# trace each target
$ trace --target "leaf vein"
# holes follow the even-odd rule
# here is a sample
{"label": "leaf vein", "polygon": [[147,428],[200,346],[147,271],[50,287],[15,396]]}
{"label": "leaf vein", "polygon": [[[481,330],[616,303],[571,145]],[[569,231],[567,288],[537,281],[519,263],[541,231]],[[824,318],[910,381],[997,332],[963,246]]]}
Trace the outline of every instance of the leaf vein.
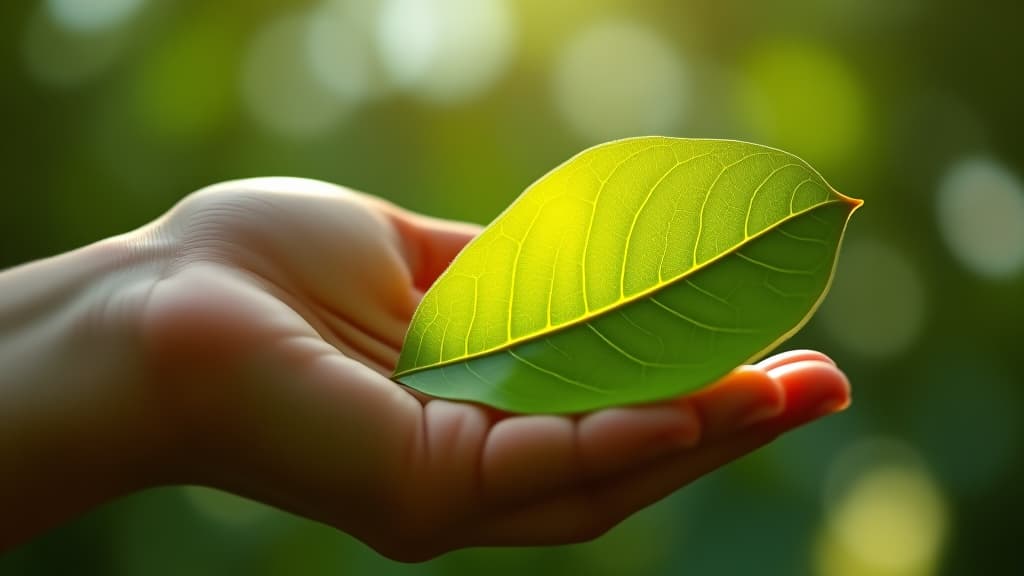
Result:
{"label": "leaf vein", "polygon": [[648,146],[637,151],[624,158],[615,164],[609,173],[607,178],[600,179],[600,184],[597,191],[594,196],[593,205],[587,227],[585,231],[581,263],[581,275],[582,293],[585,313],[590,311],[587,291],[586,274],[586,265],[589,254],[589,245],[592,234],[594,220],[597,212],[599,199],[607,184],[619,169],[630,160],[642,153],[660,147],[668,147],[666,144]]}
{"label": "leaf vein", "polygon": [[789,167],[802,167],[798,164],[794,163],[788,163],[773,170],[760,182],[751,195],[746,214],[744,224],[744,239],[749,238],[749,225],[750,217],[753,211],[753,204],[755,199],[760,191],[769,180],[776,174],[782,170]]}
{"label": "leaf vein", "polygon": [[595,393],[607,395],[608,391],[581,383],[581,382],[568,378],[558,373],[542,367],[528,360],[517,354],[511,349],[507,349],[508,354],[520,362],[538,371],[553,377],[564,382]]}
{"label": "leaf vein", "polygon": [[697,254],[703,232],[703,219],[708,200],[710,199],[711,193],[718,182],[725,172],[739,164],[751,158],[771,154],[768,152],[762,152],[758,153],[752,153],[724,166],[709,186],[701,205],[698,215],[698,229],[694,244],[691,268],[697,266]]}
{"label": "leaf vein", "polygon": [[806,184],[813,182],[813,178],[809,177],[797,184],[794,188],[791,194],[789,206],[789,210],[790,214],[794,214],[794,203],[798,192],[801,187]]}
{"label": "leaf vein", "polygon": [[604,342],[608,346],[627,359],[643,367],[670,368],[675,368],[691,364],[665,363],[660,363],[647,361],[633,355],[624,349],[617,345],[610,339],[603,334],[592,324],[587,324],[588,328]]}
{"label": "leaf vein", "polygon": [[751,257],[746,255],[739,251],[735,252],[735,254],[742,259],[747,261],[755,265],[762,267],[766,269],[785,274],[794,275],[812,275],[814,271],[792,269],[779,267]]}
{"label": "leaf vein", "polygon": [[521,255],[523,246],[528,238],[541,214],[548,204],[548,202],[543,202],[537,209],[520,242],[517,243],[517,247],[515,255],[513,259],[513,265],[511,273],[508,304],[508,309],[506,323],[506,336],[508,340],[512,340],[512,328],[513,306],[515,295],[515,289]]}
{"label": "leaf vein", "polygon": [[663,303],[655,297],[652,296],[648,298],[649,301],[673,315],[690,323],[701,328],[714,332],[728,333],[747,334],[755,333],[755,330],[736,328],[721,327],[707,324],[694,319],[671,307]]}
{"label": "leaf vein", "polygon": [[468,346],[477,315],[478,307],[479,277],[471,276],[474,281],[474,289],[473,302],[469,325],[468,326],[464,342],[464,355],[469,355],[469,348]]}
{"label": "leaf vein", "polygon": [[683,161],[677,161],[674,166],[666,171],[648,191],[641,205],[635,212],[629,229],[627,234],[620,273],[620,298],[625,298],[624,288],[624,284],[630,245],[639,217],[643,212],[657,188],[673,173],[679,168],[695,160],[715,154],[715,152],[709,152],[693,156]]}
{"label": "leaf vein", "polygon": [[783,235],[791,239],[803,242],[818,244],[827,246],[828,245],[826,241],[820,238],[815,238],[802,236],[791,233],[780,227],[776,229]]}

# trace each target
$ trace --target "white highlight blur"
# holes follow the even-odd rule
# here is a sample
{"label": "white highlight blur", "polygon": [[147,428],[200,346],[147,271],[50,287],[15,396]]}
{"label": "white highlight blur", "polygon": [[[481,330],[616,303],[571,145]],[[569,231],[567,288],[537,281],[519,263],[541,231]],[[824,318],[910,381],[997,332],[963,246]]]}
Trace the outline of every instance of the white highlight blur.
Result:
{"label": "white highlight blur", "polygon": [[377,28],[377,39],[382,63],[395,83],[425,100],[437,103],[461,103],[479,96],[494,84],[506,70],[513,54],[515,30],[512,14],[506,0],[383,0]]}
{"label": "white highlight blur", "polygon": [[821,324],[832,338],[852,352],[868,358],[894,357],[904,352],[918,339],[926,317],[926,297],[925,284],[915,264],[902,252],[890,244],[871,238],[849,239],[842,248],[840,261],[832,287],[821,310]]}
{"label": "white highlight blur", "polygon": [[670,134],[680,126],[689,103],[689,69],[669,43],[647,28],[637,24],[619,21],[609,21],[592,26],[572,38],[561,55],[554,70],[553,85],[555,104],[570,126],[587,140],[598,141],[645,134]]}
{"label": "white highlight blur", "polygon": [[242,75],[242,97],[251,115],[265,127],[281,135],[298,139],[310,137],[333,129],[350,110],[350,104],[328,89],[312,70],[307,51],[309,20],[307,14],[291,14],[272,21],[255,36],[244,61]]}
{"label": "white highlight blur", "polygon": [[977,275],[993,279],[1006,278],[1018,274],[1024,267],[1024,187],[1018,177],[1001,164],[988,157],[965,158],[951,166],[939,185],[936,206],[938,224],[943,237],[952,253],[963,266]]}
{"label": "white highlight blur", "polygon": [[110,29],[124,22],[136,14],[145,2],[145,0],[46,0],[46,6],[54,21],[58,24],[71,30],[81,32],[93,32]]}
{"label": "white highlight blur", "polygon": [[325,0],[311,11],[305,45],[310,67],[316,78],[340,98],[355,101],[360,101],[377,96],[386,91],[388,84],[374,51],[375,47],[373,31],[376,25],[380,4],[380,0]]}
{"label": "white highlight blur", "polygon": [[102,34],[86,33],[71,29],[54,20],[53,13],[40,9],[35,11],[28,19],[21,40],[21,53],[25,67],[31,76],[43,83],[53,86],[67,87],[84,83],[99,74],[116,61],[125,44],[125,35],[118,30]]}

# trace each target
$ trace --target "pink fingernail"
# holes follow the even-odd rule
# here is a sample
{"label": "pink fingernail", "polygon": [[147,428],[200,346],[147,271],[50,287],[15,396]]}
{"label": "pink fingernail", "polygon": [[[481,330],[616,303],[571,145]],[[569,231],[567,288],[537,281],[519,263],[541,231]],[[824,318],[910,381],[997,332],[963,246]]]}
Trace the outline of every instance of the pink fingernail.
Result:
{"label": "pink fingernail", "polygon": [[827,397],[819,401],[816,406],[815,411],[818,417],[826,416],[835,413],[843,411],[848,408],[851,403],[850,399],[845,397],[841,398],[831,397]]}

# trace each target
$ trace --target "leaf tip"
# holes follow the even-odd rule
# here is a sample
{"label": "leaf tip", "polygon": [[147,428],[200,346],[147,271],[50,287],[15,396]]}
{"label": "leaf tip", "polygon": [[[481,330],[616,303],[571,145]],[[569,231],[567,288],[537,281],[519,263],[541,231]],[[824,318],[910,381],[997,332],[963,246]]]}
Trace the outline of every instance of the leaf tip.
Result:
{"label": "leaf tip", "polygon": [[844,202],[851,207],[851,213],[859,208],[864,204],[863,200],[847,196],[841,193],[834,191],[837,196]]}

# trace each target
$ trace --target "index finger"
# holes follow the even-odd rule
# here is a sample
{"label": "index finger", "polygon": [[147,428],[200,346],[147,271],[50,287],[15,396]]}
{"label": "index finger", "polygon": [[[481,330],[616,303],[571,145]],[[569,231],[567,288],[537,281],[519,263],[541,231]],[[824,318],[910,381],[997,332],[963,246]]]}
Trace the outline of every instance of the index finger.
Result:
{"label": "index finger", "polygon": [[408,265],[412,275],[414,286],[423,292],[431,286],[466,244],[478,235],[482,229],[480,225],[464,222],[440,219],[414,213],[392,206],[388,212],[401,240]]}

